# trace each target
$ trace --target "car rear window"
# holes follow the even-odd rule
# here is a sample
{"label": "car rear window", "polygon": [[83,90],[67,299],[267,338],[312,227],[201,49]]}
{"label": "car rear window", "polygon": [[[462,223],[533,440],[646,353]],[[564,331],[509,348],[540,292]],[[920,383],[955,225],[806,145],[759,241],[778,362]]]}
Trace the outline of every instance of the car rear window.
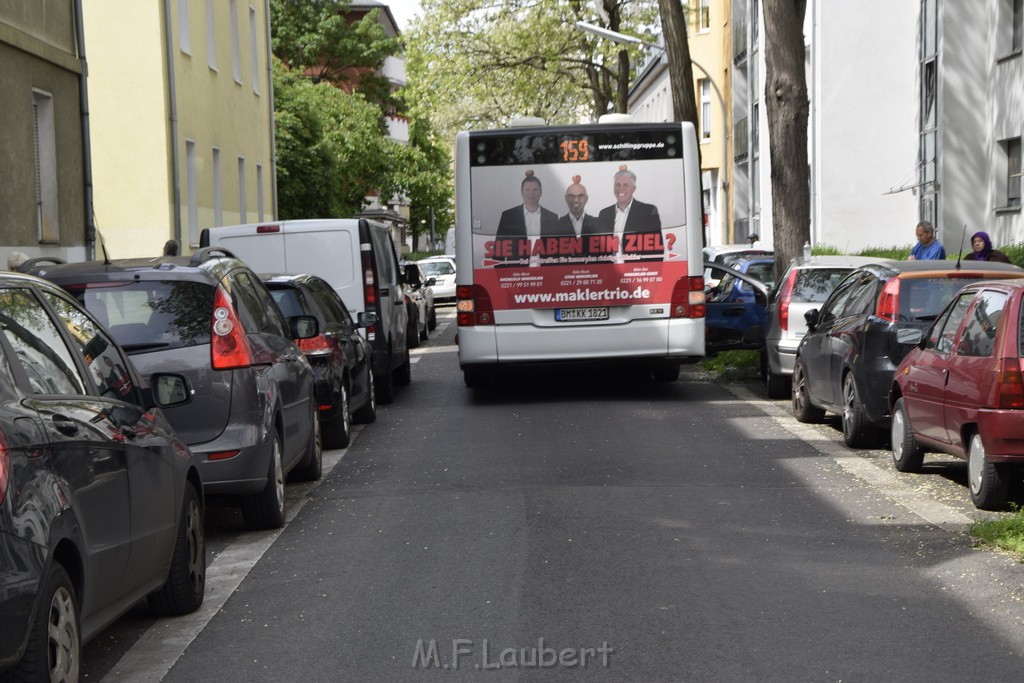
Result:
{"label": "car rear window", "polygon": [[448,262],[422,262],[419,264],[423,273],[428,277],[454,274],[456,269]]}
{"label": "car rear window", "polygon": [[812,268],[799,270],[795,282],[791,300],[795,302],[813,302],[817,303],[824,302],[842,279],[848,275],[851,269],[836,269]]}
{"label": "car rear window", "polygon": [[773,284],[775,279],[775,266],[774,261],[766,263],[753,263],[749,265],[746,274],[766,284]]}
{"label": "car rear window", "polygon": [[963,287],[978,280],[977,278],[901,278],[899,294],[899,306],[898,317],[900,321],[922,322],[933,320]]}
{"label": "car rear window", "polygon": [[271,296],[286,319],[294,316],[313,315],[301,291],[293,287],[281,287],[275,286],[270,289]]}
{"label": "car rear window", "polygon": [[66,287],[105,327],[128,354],[192,346],[210,343],[214,289],[210,284],[187,281],[133,281],[121,283],[98,283]]}

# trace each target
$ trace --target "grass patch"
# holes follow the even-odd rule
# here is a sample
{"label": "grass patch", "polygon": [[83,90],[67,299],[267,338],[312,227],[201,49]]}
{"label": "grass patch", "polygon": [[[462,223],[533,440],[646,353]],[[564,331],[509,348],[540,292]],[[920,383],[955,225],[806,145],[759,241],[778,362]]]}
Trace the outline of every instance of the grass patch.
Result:
{"label": "grass patch", "polygon": [[722,352],[710,358],[706,358],[700,362],[701,369],[707,372],[723,373],[729,371],[760,371],[760,353],[756,350],[734,350]]}
{"label": "grass patch", "polygon": [[1024,563],[1024,509],[1017,507],[1013,514],[994,520],[984,520],[976,522],[971,526],[971,534],[984,545],[1010,552],[1020,561]]}

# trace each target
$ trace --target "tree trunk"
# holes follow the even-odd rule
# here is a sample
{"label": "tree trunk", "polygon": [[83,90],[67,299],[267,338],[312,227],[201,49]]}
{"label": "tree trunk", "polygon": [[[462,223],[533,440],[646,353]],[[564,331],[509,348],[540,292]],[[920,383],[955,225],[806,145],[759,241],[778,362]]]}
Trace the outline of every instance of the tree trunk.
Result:
{"label": "tree trunk", "polygon": [[693,69],[688,44],[686,23],[682,6],[679,0],[659,0],[659,9],[666,49],[669,71],[669,82],[672,95],[674,120],[689,122],[698,127],[697,107],[693,84]]}
{"label": "tree trunk", "polygon": [[769,138],[774,248],[777,274],[780,279],[792,259],[802,254],[803,245],[810,239],[810,199],[808,157],[808,127],[809,109],[806,80],[803,26],[807,0],[763,0],[766,72],[765,98]]}
{"label": "tree trunk", "polygon": [[[698,111],[694,85],[693,70],[688,43],[686,20],[680,0],[659,0],[659,10],[668,63],[670,91],[672,95],[674,121],[692,123],[699,136],[700,125],[698,119]],[[706,210],[703,191],[700,196],[701,204],[701,221],[705,220]],[[697,147],[698,161],[698,169],[702,168],[702,151],[699,143]],[[702,239],[705,232],[702,224],[701,229]],[[726,169],[720,169],[720,174],[725,174]],[[721,144],[727,144],[724,139]],[[715,188],[709,188],[713,193]]]}

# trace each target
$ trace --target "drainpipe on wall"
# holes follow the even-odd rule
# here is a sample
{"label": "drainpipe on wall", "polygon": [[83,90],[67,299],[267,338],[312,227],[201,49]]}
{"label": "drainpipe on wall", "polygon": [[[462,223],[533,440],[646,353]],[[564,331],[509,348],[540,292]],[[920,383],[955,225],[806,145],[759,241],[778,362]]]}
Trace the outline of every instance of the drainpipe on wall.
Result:
{"label": "drainpipe on wall", "polygon": [[278,220],[278,191],[276,169],[276,132],[275,117],[273,69],[271,35],[271,25],[270,0],[265,0],[266,49],[267,53],[268,96],[271,156],[270,161],[271,187],[271,220]]}
{"label": "drainpipe on wall", "polygon": [[84,225],[85,258],[88,262],[95,259],[96,230],[94,218],[93,187],[91,164],[91,147],[87,84],[88,72],[84,38],[82,0],[74,0],[74,14],[77,50],[81,66],[79,87],[83,162]]}
{"label": "drainpipe on wall", "polygon": [[172,189],[172,217],[174,237],[184,248],[185,243],[182,236],[179,171],[178,128],[176,98],[176,87],[174,65],[174,44],[171,20],[171,0],[163,0],[166,52],[166,73],[168,80],[169,118],[170,130]]}

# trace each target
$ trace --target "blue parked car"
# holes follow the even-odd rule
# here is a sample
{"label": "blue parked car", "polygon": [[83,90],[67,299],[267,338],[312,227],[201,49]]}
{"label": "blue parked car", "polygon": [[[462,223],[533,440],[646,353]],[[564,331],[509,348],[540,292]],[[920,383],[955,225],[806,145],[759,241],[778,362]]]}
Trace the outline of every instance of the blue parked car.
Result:
{"label": "blue parked car", "polygon": [[721,351],[737,349],[760,349],[763,345],[763,330],[770,291],[774,285],[775,265],[774,259],[759,258],[738,262],[732,268],[715,263],[714,268],[725,272],[719,283],[708,292],[706,302],[705,333],[705,352],[709,357]]}

